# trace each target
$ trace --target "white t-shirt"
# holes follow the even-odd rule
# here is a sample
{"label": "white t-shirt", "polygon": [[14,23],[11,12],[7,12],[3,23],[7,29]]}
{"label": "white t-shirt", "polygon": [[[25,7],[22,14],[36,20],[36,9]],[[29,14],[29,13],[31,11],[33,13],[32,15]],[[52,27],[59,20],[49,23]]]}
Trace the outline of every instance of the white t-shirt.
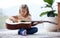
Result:
{"label": "white t-shirt", "polygon": [[19,20],[22,21],[31,21],[31,16],[29,15],[26,17],[24,17],[20,15],[18,15]]}

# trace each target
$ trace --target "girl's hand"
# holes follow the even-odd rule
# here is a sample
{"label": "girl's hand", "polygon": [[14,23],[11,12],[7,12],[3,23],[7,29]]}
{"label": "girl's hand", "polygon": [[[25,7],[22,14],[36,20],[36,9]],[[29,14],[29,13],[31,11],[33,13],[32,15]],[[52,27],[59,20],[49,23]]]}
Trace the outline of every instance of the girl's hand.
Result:
{"label": "girl's hand", "polygon": [[15,23],[19,21],[13,17],[8,18],[12,21],[14,22],[12,23]]}

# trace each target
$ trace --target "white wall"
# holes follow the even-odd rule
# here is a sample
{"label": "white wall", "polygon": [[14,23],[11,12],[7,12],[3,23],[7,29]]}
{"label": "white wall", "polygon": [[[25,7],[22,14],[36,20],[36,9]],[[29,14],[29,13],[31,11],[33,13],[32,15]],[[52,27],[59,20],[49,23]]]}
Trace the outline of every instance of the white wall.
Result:
{"label": "white wall", "polygon": [[[0,0],[0,6],[1,4],[0,9],[1,7],[3,9],[3,13],[8,16],[10,16],[18,14],[19,10],[19,8],[21,5],[22,4],[27,4],[29,8],[29,10],[32,16],[32,18],[36,20],[40,19],[40,18],[39,14],[44,11],[49,10],[51,9],[41,9],[42,6],[45,6],[45,2],[44,4],[43,0]],[[56,1],[58,0],[55,0],[55,2],[53,6],[55,10],[56,9],[57,10],[57,6],[56,6],[58,1],[60,0]],[[55,12],[57,13],[57,11]],[[36,18],[37,18],[38,19],[36,19]]]}

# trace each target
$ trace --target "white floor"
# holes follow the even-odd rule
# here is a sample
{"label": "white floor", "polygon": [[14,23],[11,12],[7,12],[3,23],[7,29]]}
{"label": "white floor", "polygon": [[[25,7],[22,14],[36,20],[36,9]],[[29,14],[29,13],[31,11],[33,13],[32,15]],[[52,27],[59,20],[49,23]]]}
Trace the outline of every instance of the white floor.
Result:
{"label": "white floor", "polygon": [[44,28],[43,30],[41,25],[39,28],[39,26],[35,26],[38,27],[38,31],[38,32],[32,35],[22,36],[23,35],[18,35],[18,30],[12,30],[4,29],[0,29],[0,38],[60,38],[60,32],[47,32]]}
{"label": "white floor", "polygon": [[60,38],[60,32],[38,32],[32,35],[22,36],[23,35],[18,35],[17,32],[19,30],[7,30],[5,31],[1,31],[0,34],[0,38]]}

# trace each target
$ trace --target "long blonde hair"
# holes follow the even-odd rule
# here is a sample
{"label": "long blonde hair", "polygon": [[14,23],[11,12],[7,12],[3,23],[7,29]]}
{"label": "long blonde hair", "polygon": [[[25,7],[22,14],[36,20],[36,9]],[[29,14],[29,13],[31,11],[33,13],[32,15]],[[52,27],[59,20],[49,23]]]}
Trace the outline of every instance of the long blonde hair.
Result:
{"label": "long blonde hair", "polygon": [[20,9],[27,9],[27,16],[30,15],[31,16],[29,12],[28,6],[25,4],[24,4],[20,7],[19,12],[20,14]]}

